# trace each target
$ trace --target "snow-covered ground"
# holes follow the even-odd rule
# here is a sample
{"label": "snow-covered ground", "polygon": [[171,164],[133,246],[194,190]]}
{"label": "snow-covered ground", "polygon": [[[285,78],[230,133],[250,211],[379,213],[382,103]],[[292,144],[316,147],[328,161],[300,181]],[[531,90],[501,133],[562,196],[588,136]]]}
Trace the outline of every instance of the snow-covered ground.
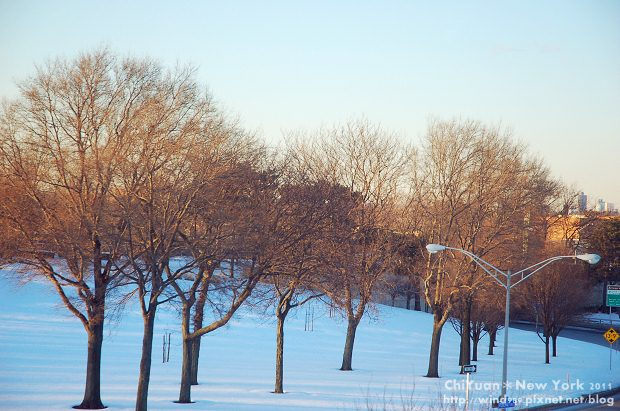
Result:
{"label": "snow-covered ground", "polygon": [[[291,315],[285,329],[285,395],[273,395],[275,326],[272,319],[244,310],[226,327],[203,338],[199,379],[201,384],[191,390],[196,404],[182,405],[173,403],[178,394],[181,356],[177,313],[172,309],[160,310],[157,322],[149,401],[150,410],[328,410],[367,409],[366,403],[413,403],[422,409],[433,407],[449,409],[451,397],[464,399],[463,378],[458,373],[458,336],[448,323],[444,329],[441,341],[440,379],[425,379],[433,318],[429,314],[381,306],[377,321],[364,320],[356,336],[352,372],[339,372],[346,326],[342,320],[332,319],[316,305],[313,332],[304,331],[305,308]],[[81,400],[85,367],[86,337],[80,323],[57,305],[57,297],[42,284],[32,283],[20,288],[0,277],[0,408],[15,410],[44,410],[67,409]],[[609,370],[609,350],[603,347],[566,339],[558,340],[559,357],[544,365],[544,346],[533,332],[510,329],[509,378],[513,385],[508,392],[524,405],[538,397],[554,400],[577,394],[605,389],[620,384],[620,353],[613,352],[613,371]],[[120,320],[107,325],[103,354],[102,377],[102,399],[111,410],[133,409],[137,379],[142,325],[138,309],[129,307]],[[486,355],[488,342],[485,337],[480,345],[478,367],[471,396],[475,401],[498,395],[498,389],[487,385],[501,381],[501,351],[498,346],[495,357]],[[161,363],[162,335],[167,331],[173,332],[170,363]],[[538,384],[528,388],[524,384]],[[474,408],[488,408],[476,404]]]}

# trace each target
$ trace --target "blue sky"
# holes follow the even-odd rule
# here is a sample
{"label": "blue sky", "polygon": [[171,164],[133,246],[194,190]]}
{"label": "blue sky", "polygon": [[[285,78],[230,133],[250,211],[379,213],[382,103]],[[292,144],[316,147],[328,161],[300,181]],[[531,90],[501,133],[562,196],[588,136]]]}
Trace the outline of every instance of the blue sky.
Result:
{"label": "blue sky", "polygon": [[17,95],[14,82],[32,73],[34,64],[59,55],[70,57],[81,51],[105,45],[120,53],[156,57],[166,64],[191,63],[197,65],[199,78],[227,111],[239,116],[244,125],[263,134],[268,141],[277,142],[287,130],[313,129],[363,115],[399,133],[406,141],[415,141],[423,134],[429,118],[466,117],[510,127],[516,138],[529,144],[533,153],[542,156],[555,174],[569,184],[574,183],[592,197],[602,197],[620,206],[620,1],[416,2],[412,1],[244,2],[0,1],[0,95],[8,98]]}

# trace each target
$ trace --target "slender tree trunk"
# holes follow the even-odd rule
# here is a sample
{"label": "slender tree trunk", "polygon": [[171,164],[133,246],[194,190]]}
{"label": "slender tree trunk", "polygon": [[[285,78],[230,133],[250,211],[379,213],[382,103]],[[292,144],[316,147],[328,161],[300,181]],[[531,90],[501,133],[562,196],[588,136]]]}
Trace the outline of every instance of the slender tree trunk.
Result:
{"label": "slender tree trunk", "polygon": [[188,305],[184,305],[182,312],[182,329],[183,349],[182,362],[181,383],[178,403],[191,403],[191,376],[192,354],[192,340],[188,339],[191,307]]}
{"label": "slender tree trunk", "polygon": [[479,336],[475,335],[472,342],[473,342],[472,353],[472,361],[478,361],[477,355],[478,349],[478,341],[479,343],[478,337]]}
{"label": "slender tree trunk", "polygon": [[283,362],[284,340],[284,323],[291,307],[291,300],[295,291],[295,288],[291,288],[281,295],[276,310],[277,323],[276,338],[276,358],[275,381],[274,393],[279,394],[283,394]]}
{"label": "slender tree trunk", "polygon": [[421,300],[420,295],[418,292],[414,292],[414,310],[419,311],[421,311]]}
{"label": "slender tree trunk", "polygon": [[463,360],[463,354],[464,348],[463,349],[464,340],[462,332],[463,334],[463,321],[459,319],[460,329],[461,331],[459,343],[459,366],[461,366],[461,370],[462,370]]}
{"label": "slender tree trunk", "polygon": [[557,339],[558,335],[552,335],[552,355],[553,357],[557,357]]}
{"label": "slender tree trunk", "polygon": [[406,295],[406,309],[409,310],[410,310],[411,294],[408,292]]}
{"label": "slender tree trunk", "polygon": [[488,355],[494,355],[494,350],[496,335],[497,331],[498,330],[494,329],[490,331],[489,332],[489,340]]}
{"label": "slender tree trunk", "polygon": [[277,323],[276,346],[276,361],[275,380],[275,384],[274,393],[281,394],[283,393],[283,360],[284,338],[284,324],[287,313],[282,313],[277,316]]}
{"label": "slender tree trunk", "polygon": [[147,409],[148,389],[150,380],[150,376],[152,355],[153,333],[156,309],[156,305],[152,305],[146,315],[143,315],[144,329],[143,334],[142,351],[140,365],[140,369],[137,393],[136,406],[136,411],[146,411]]}
{"label": "slender tree trunk", "polygon": [[352,371],[352,358],[355,336],[357,326],[359,322],[354,319],[349,319],[348,323],[347,332],[344,350],[342,364],[340,370],[343,371]]}
{"label": "slender tree trunk", "polygon": [[550,346],[550,340],[549,335],[546,335],[545,338],[545,363],[548,364],[550,363],[550,349],[549,344]]}
{"label": "slender tree trunk", "polygon": [[105,408],[100,397],[100,380],[101,354],[103,338],[103,321],[99,321],[92,328],[88,335],[88,346],[85,389],[83,400],[80,405],[74,406],[77,409],[100,409]]}
{"label": "slender tree trunk", "polygon": [[[207,284],[204,284],[201,288],[195,306],[193,322],[193,330],[195,331],[203,327],[204,309],[206,302],[207,288]],[[191,346],[192,351],[191,354],[191,385],[198,385],[198,373],[199,357],[202,337],[198,337],[193,340]],[[231,272],[232,270],[232,261],[231,263]]]}
{"label": "slender tree trunk", "polygon": [[[464,312],[464,317],[462,322],[461,345],[462,352],[461,361],[459,365],[462,366],[470,364],[471,358],[471,346],[470,342],[471,324],[471,315],[472,303],[471,299],[466,299],[466,306]],[[462,368],[460,373],[463,373]]]}
{"label": "slender tree trunk", "polygon": [[426,377],[435,378],[439,378],[438,369],[439,352],[441,335],[443,324],[439,324],[435,318],[433,326],[432,336],[431,341],[431,346],[429,358],[429,364],[427,372]]}

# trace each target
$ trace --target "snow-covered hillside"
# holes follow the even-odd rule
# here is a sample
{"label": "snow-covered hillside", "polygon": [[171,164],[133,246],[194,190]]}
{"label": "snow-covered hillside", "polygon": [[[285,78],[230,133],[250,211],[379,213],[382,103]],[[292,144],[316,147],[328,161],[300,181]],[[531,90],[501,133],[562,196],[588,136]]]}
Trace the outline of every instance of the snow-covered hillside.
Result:
{"label": "snow-covered hillside", "polygon": [[[458,374],[458,336],[448,323],[441,338],[440,379],[422,378],[426,371],[432,318],[429,314],[381,306],[376,321],[362,321],[356,337],[352,372],[338,372],[347,324],[331,318],[317,305],[315,309],[314,332],[304,331],[305,308],[291,315],[285,327],[285,395],[273,395],[275,324],[271,319],[245,310],[228,325],[203,339],[199,379],[201,384],[192,389],[195,405],[180,405],[172,403],[178,396],[181,352],[177,314],[172,310],[160,310],[157,323],[149,400],[150,410],[321,410],[366,409],[366,402],[414,403],[422,408],[441,405],[448,409],[451,396],[464,397],[463,377]],[[42,284],[32,283],[20,288],[0,278],[0,408],[16,410],[67,409],[81,400],[85,367],[86,337],[80,323],[57,305],[57,297]],[[511,329],[511,348],[509,360],[509,376],[514,385],[517,379],[520,386],[509,389],[510,394],[524,402],[538,396],[554,398],[603,389],[620,384],[620,354],[613,352],[613,371],[609,371],[609,350],[603,347],[565,339],[558,340],[559,356],[549,365],[544,364],[544,346],[534,333]],[[137,381],[142,322],[137,309],[128,307],[120,321],[107,325],[103,356],[102,399],[111,410],[133,409]],[[495,356],[487,356],[487,338],[481,342],[477,372],[472,379],[475,383],[498,383],[501,378],[501,351],[498,346]],[[167,331],[173,332],[170,362],[163,364],[161,358],[162,336]],[[493,387],[474,385],[472,398],[486,398],[499,392]],[[540,384],[531,389],[524,387],[527,383]],[[567,389],[562,383],[573,383]]]}

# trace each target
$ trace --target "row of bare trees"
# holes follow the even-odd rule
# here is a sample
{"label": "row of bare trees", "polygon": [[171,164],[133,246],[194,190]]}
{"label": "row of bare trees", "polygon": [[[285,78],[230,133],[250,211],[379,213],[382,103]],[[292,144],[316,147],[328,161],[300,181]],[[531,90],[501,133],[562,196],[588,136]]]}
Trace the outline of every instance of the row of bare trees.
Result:
{"label": "row of bare trees", "polygon": [[[209,96],[199,91],[191,67],[165,71],[156,61],[119,58],[105,50],[85,54],[72,61],[56,60],[38,69],[36,75],[20,84],[21,98],[4,106],[1,120],[0,163],[3,195],[0,212],[6,237],[2,241],[2,261],[19,265],[21,273],[46,278],[57,292],[65,307],[82,322],[89,341],[84,399],[78,408],[103,408],[100,395],[100,368],[105,318],[134,297],[140,304],[144,325],[136,408],[146,410],[156,312],[160,305],[180,297],[188,311],[197,300],[192,333],[183,327],[184,341],[191,342],[225,324],[265,274],[275,251],[263,246],[262,234],[278,223],[272,211],[277,175],[263,154],[264,149],[216,110]],[[224,279],[212,276],[220,260],[242,258],[244,273]],[[202,313],[213,290],[220,296],[212,305],[219,314],[211,324],[202,324]],[[187,398],[182,384],[180,402]],[[255,210],[266,210],[260,217]]]}
{"label": "row of bare trees", "polygon": [[439,343],[443,326],[450,317],[458,321],[461,338],[461,364],[470,363],[470,341],[476,346],[486,331],[494,339],[501,317],[501,301],[497,301],[495,285],[468,260],[450,254],[433,258],[422,252],[424,242],[448,243],[509,266],[526,262],[543,243],[546,217],[552,212],[560,187],[540,161],[533,158],[502,129],[462,120],[432,122],[418,150],[402,145],[395,136],[364,119],[290,139],[282,150],[270,150],[224,115],[195,81],[193,69],[181,67],[169,71],[149,59],[121,58],[103,49],[68,60],[55,60],[39,68],[34,76],[20,84],[21,97],[4,105],[0,118],[0,223],[5,234],[0,241],[0,262],[13,265],[23,278],[44,277],[55,290],[66,308],[83,323],[88,343],[85,394],[79,409],[103,408],[100,390],[101,356],[105,320],[129,303],[139,304],[143,319],[142,349],[135,409],[146,411],[156,313],[163,304],[179,305],[183,355],[178,403],[191,403],[191,386],[197,384],[201,337],[225,326],[237,310],[253,298],[270,301],[276,316],[275,393],[283,393],[284,327],[289,311],[319,297],[342,313],[348,324],[340,370],[351,371],[357,327],[376,299],[376,294],[394,274],[406,276],[433,311],[434,324],[427,377],[438,377]]}
{"label": "row of bare trees", "polygon": [[100,384],[104,320],[129,302],[137,301],[143,317],[143,338],[135,409],[147,409],[156,310],[166,303],[180,304],[183,359],[178,403],[191,402],[191,385],[197,383],[200,337],[224,326],[251,295],[262,292],[276,296],[277,335],[276,392],[283,393],[283,362],[284,322],[289,311],[316,297],[328,296],[331,304],[342,309],[349,321],[342,370],[351,370],[355,331],[371,300],[374,287],[390,265],[398,191],[406,156],[394,138],[387,138],[382,129],[362,120],[324,133],[317,139],[298,137],[284,152],[272,153],[219,112],[208,95],[200,91],[190,67],[167,71],[154,61],[118,57],[104,49],[69,60],[58,59],[39,68],[34,76],[20,84],[21,98],[4,105],[1,119],[0,168],[3,196],[0,206],[0,216],[6,236],[1,240],[2,263],[13,264],[24,277],[47,278],[66,308],[82,322],[88,338],[88,355],[84,399],[78,408],[102,408]]}

